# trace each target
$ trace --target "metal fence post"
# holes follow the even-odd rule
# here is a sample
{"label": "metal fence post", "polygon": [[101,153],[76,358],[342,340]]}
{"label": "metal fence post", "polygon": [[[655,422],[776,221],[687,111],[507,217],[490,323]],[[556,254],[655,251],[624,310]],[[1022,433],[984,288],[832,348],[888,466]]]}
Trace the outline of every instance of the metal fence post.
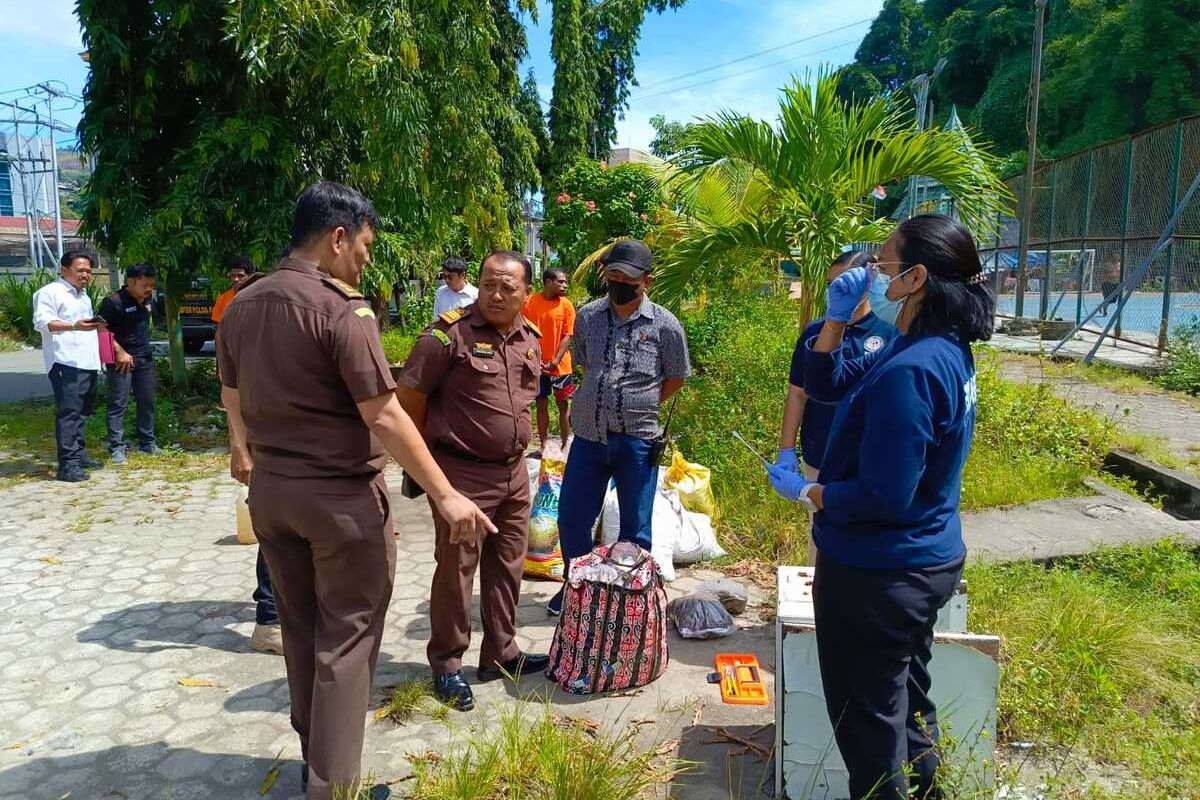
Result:
{"label": "metal fence post", "polygon": [[1079,275],[1077,287],[1077,299],[1076,324],[1079,325],[1082,319],[1085,271],[1084,267],[1087,242],[1090,231],[1091,196],[1093,179],[1094,160],[1096,148],[1091,148],[1088,153],[1085,184],[1083,230],[1081,240],[1079,260]]}
{"label": "metal fence post", "polygon": [[[1123,201],[1119,277],[1119,294],[1124,295],[1124,282],[1126,274],[1127,244],[1130,211],[1133,187],[1133,178],[1132,174],[1133,162],[1133,136],[1127,140],[1126,150],[1125,191]],[[1122,321],[1123,305],[1118,297],[1115,328],[1115,335],[1119,338],[1122,334]]]}
{"label": "metal fence post", "polygon": [[1046,262],[1041,289],[1040,308],[1039,319],[1047,319],[1049,308],[1050,282],[1052,269],[1052,249],[1055,208],[1056,179],[1058,160],[1051,163],[1049,191],[1050,197],[1046,227],[1046,244],[1045,248]]}
{"label": "metal fence post", "polygon": [[[1168,340],[1173,266],[1175,252],[1174,243],[1174,236],[1168,246],[1164,277],[1162,312],[1157,344],[1157,350],[1160,356],[1166,349]],[[1169,215],[1173,216],[1178,208],[1180,176],[1183,140],[1183,123],[1182,119],[1177,122],[1171,186],[1171,211]]]}

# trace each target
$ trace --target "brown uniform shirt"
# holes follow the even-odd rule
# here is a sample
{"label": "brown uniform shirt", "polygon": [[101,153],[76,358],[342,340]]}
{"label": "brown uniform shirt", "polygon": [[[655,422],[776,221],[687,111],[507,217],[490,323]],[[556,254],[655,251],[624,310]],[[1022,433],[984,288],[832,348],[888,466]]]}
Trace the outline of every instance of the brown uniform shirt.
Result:
{"label": "brown uniform shirt", "polygon": [[378,474],[386,465],[386,452],[362,419],[355,404],[394,390],[395,386],[382,347],[376,319],[360,293],[320,272],[313,264],[285,257],[274,272],[242,285],[219,325],[216,350],[222,384],[238,390],[251,454],[257,469],[288,477],[339,477]]}
{"label": "brown uniform shirt", "polygon": [[431,448],[438,448],[486,462],[504,463],[522,455],[531,438],[530,405],[538,394],[541,371],[540,332],[520,316],[508,336],[501,335],[473,305],[443,315],[419,337],[399,377],[399,382],[428,397],[424,435]]}

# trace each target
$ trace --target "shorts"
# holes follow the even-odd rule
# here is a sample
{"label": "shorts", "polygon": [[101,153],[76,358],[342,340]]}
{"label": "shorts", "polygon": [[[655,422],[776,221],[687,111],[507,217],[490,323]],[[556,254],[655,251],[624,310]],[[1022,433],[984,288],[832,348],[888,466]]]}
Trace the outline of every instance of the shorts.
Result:
{"label": "shorts", "polygon": [[553,393],[556,399],[562,401],[569,400],[574,395],[576,386],[573,374],[554,376],[543,374],[540,380],[540,389],[537,399],[547,399]]}

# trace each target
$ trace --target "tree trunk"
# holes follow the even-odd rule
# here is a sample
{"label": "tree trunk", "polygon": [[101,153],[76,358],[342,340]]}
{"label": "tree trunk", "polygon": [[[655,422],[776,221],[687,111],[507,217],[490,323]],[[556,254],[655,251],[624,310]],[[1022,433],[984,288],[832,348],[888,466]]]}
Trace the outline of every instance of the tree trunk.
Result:
{"label": "tree trunk", "polygon": [[389,300],[379,296],[371,296],[369,300],[372,310],[376,317],[379,329],[382,333],[390,327],[390,305]]}
{"label": "tree trunk", "polygon": [[174,276],[181,270],[171,270],[166,281],[165,318],[169,344],[168,357],[174,386],[186,389],[187,375],[181,324],[179,299],[186,289],[187,281]]}

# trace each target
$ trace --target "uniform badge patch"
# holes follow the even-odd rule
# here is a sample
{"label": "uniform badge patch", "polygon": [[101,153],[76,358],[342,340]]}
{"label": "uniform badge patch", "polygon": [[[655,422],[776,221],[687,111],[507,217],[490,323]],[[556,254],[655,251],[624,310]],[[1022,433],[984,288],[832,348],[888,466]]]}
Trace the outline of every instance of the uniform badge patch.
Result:
{"label": "uniform badge patch", "polygon": [[374,318],[375,316],[374,312],[369,308],[363,307],[355,310],[356,316],[363,317],[369,317]]}
{"label": "uniform badge patch", "polygon": [[481,342],[475,344],[472,349],[472,354],[481,358],[494,358],[495,352],[492,344]]}
{"label": "uniform badge patch", "polygon": [[429,334],[434,338],[441,342],[444,347],[450,346],[451,341],[448,335],[442,330],[434,328],[429,331]]}
{"label": "uniform badge patch", "polygon": [[882,348],[885,343],[882,337],[873,334],[864,341],[864,350],[869,353],[874,352]]}
{"label": "uniform badge patch", "polygon": [[529,348],[527,352],[527,357],[531,359],[534,358],[535,354],[535,350],[533,348]]}
{"label": "uniform badge patch", "polygon": [[460,309],[456,308],[457,309],[452,309],[440,315],[440,319],[448,324],[453,324],[465,316],[464,312]]}

